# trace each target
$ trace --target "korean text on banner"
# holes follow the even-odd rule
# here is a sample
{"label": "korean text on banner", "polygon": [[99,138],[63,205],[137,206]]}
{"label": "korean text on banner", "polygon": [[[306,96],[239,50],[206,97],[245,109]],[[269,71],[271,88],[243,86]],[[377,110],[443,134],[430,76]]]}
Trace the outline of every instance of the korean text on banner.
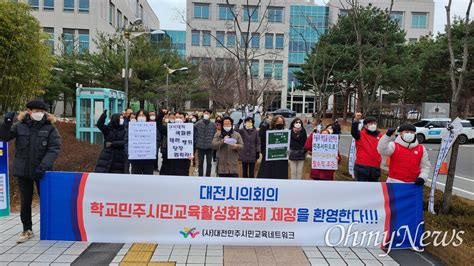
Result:
{"label": "korean text on banner", "polygon": [[9,199],[10,201],[9,193],[8,162],[8,143],[0,141],[0,217],[7,216],[10,214],[10,208]]}
{"label": "korean text on banner", "polygon": [[313,134],[312,157],[312,169],[337,170],[338,164],[338,159],[337,161],[338,153],[338,148],[339,136],[330,134]]}
{"label": "korean text on banner", "polygon": [[283,160],[288,160],[288,154],[290,143],[290,130],[266,130],[266,152],[265,157],[266,155],[265,161]]}
{"label": "korean text on banner", "polygon": [[171,123],[167,125],[167,145],[168,159],[186,159],[193,156],[193,137],[194,139],[193,124],[191,123]]}
{"label": "korean text on banner", "polygon": [[[41,217],[41,239],[118,243],[135,242],[154,242],[166,244],[235,245],[326,246],[326,245],[380,247],[382,239],[394,240],[393,247],[402,248],[410,247],[410,242],[418,243],[423,232],[422,220],[423,216],[422,187],[411,184],[396,184],[361,182],[323,182],[276,180],[229,178],[215,179],[196,177],[137,175],[48,172],[41,181]],[[366,238],[366,232],[375,236]]]}
{"label": "korean text on banner", "polygon": [[352,138],[351,144],[349,152],[348,165],[349,174],[351,175],[354,180],[355,178],[354,169],[356,157],[356,147],[355,140],[356,139]]}
{"label": "korean text on banner", "polygon": [[128,136],[128,155],[130,160],[156,159],[157,149],[157,128],[155,122],[135,122],[129,123]]}

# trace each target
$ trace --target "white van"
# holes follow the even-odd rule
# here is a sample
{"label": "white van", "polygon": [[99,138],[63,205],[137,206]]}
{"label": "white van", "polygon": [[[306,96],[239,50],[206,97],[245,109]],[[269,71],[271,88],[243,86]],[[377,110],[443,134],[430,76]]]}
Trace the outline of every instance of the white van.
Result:
{"label": "white van", "polygon": [[[443,133],[447,131],[446,125],[451,122],[451,118],[431,118],[429,119],[423,119],[413,124],[416,128],[416,133],[419,144],[427,140],[441,140]],[[460,143],[463,144],[467,143],[470,140],[474,139],[474,128],[468,120],[462,120],[461,123],[463,127],[459,136],[457,137],[460,139]]]}

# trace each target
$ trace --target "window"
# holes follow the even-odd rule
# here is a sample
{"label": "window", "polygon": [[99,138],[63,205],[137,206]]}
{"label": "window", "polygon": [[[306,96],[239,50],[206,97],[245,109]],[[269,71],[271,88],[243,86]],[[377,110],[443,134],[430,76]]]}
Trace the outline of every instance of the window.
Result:
{"label": "window", "polygon": [[258,77],[259,75],[259,60],[253,60],[252,59],[250,68],[252,77]]}
{"label": "window", "polygon": [[228,32],[227,35],[227,46],[228,48],[235,47],[236,41],[236,36],[235,32]]}
{"label": "window", "polygon": [[339,16],[347,16],[349,13],[350,12],[346,9],[340,9],[339,14]]}
{"label": "window", "polygon": [[[44,0],[43,5],[44,3],[43,8],[43,10],[50,10],[50,11],[54,10],[54,0]],[[36,2],[38,2],[37,0]]]}
{"label": "window", "polygon": [[250,46],[250,42],[247,46],[247,43],[248,33],[241,33],[241,36],[240,47],[248,47]]}
{"label": "window", "polygon": [[121,27],[122,23],[122,13],[118,8],[117,10],[117,27]]}
{"label": "window", "polygon": [[398,25],[402,28],[403,28],[403,12],[396,11],[392,11],[390,14],[391,19],[396,22],[397,22]]}
{"label": "window", "polygon": [[274,66],[274,77],[276,80],[280,80],[282,79],[283,67],[283,62],[281,61],[275,61]]}
{"label": "window", "polygon": [[412,44],[417,42],[417,38],[409,38],[409,43],[411,43]]}
{"label": "window", "polygon": [[427,18],[428,14],[427,13],[417,12],[413,12],[412,15],[412,28],[418,28],[422,29],[427,28]]}
{"label": "window", "polygon": [[205,46],[211,46],[211,35],[210,31],[203,31],[202,38],[202,45]]}
{"label": "window", "polygon": [[216,33],[216,39],[217,39],[216,43],[216,47],[223,47],[225,43],[225,32],[219,31],[217,32]]}
{"label": "window", "polygon": [[78,31],[79,35],[79,52],[80,54],[84,54],[89,52],[89,30],[80,30]]}
{"label": "window", "polygon": [[200,31],[192,31],[192,46],[200,46]]}
{"label": "window", "polygon": [[64,4],[63,11],[68,12],[74,12],[74,0],[64,0]]}
{"label": "window", "polygon": [[139,15],[141,16],[139,16],[142,20],[143,22],[144,20],[144,9],[142,5],[140,5],[140,14]]}
{"label": "window", "polygon": [[43,30],[44,32],[48,34],[48,40],[47,38],[46,43],[51,49],[51,54],[54,54],[54,39],[55,41],[54,34],[54,28],[46,27]]}
{"label": "window", "polygon": [[259,48],[260,38],[260,34],[258,33],[252,33],[251,43],[251,47],[254,48]]}
{"label": "window", "polygon": [[125,15],[124,17],[124,22],[123,26],[125,29],[128,25],[129,21],[127,17]]}
{"label": "window", "polygon": [[276,34],[275,41],[275,48],[278,49],[283,49],[284,47],[284,34]]}
{"label": "window", "polygon": [[79,0],[79,12],[84,13],[89,13],[89,0]]}
{"label": "window", "polygon": [[273,34],[269,33],[268,33],[266,34],[265,35],[265,48],[268,49],[273,49]]}
{"label": "window", "polygon": [[426,120],[422,120],[420,121],[419,121],[413,124],[415,127],[424,127],[430,122]]}
{"label": "window", "polygon": [[206,4],[194,3],[194,18],[197,19],[209,19],[209,4]]}
{"label": "window", "polygon": [[110,1],[109,4],[109,23],[110,25],[114,25],[115,13],[115,8],[114,4]]}
{"label": "window", "polygon": [[234,16],[232,11],[234,7],[233,5],[219,5],[219,20],[234,20]]}
{"label": "window", "polygon": [[140,12],[139,8],[140,4],[139,6],[139,0],[136,0],[135,11],[135,17],[139,18],[137,17],[139,17],[139,12]]}
{"label": "window", "polygon": [[243,20],[245,21],[249,21],[249,18],[251,22],[258,22],[259,20],[259,16],[258,12],[259,10],[257,6],[244,6]]}
{"label": "window", "polygon": [[63,29],[63,35],[62,37],[63,39],[64,53],[69,54],[71,54],[74,50],[74,38],[75,30],[73,29]]}
{"label": "window", "polygon": [[264,78],[271,78],[273,73],[272,74],[273,70],[273,65],[272,61],[265,60],[264,63]]}
{"label": "window", "polygon": [[28,3],[30,7],[34,10],[38,10],[39,6],[39,0],[29,0]]}
{"label": "window", "polygon": [[283,22],[283,10],[285,10],[281,7],[268,7],[268,21],[271,22]]}

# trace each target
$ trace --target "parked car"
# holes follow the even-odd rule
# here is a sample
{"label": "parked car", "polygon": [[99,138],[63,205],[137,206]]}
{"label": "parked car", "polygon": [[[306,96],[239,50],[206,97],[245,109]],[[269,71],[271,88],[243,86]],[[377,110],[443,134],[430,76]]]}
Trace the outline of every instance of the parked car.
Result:
{"label": "parked car", "polygon": [[[441,140],[442,136],[447,130],[446,126],[452,120],[449,118],[432,118],[428,119],[423,119],[413,124],[416,128],[416,135],[419,143],[422,143],[427,140]],[[470,140],[474,139],[474,128],[468,120],[461,120],[462,127],[461,132],[458,138],[460,139],[460,143],[463,144],[467,143]]]}
{"label": "parked car", "polygon": [[466,120],[468,120],[474,128],[474,117],[467,117]]}
{"label": "parked car", "polygon": [[288,109],[282,108],[284,109],[279,109],[275,111],[271,112],[267,112],[270,114],[274,115],[280,115],[286,118],[289,118],[296,117],[296,112],[289,109]]}

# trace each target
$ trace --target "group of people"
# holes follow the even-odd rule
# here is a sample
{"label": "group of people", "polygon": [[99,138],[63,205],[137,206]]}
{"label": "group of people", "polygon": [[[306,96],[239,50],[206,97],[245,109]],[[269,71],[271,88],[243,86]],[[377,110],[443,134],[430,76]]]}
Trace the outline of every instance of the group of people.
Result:
{"label": "group of people", "polygon": [[[261,160],[257,178],[292,179],[302,179],[304,162],[307,155],[311,154],[313,145],[313,134],[341,134],[341,128],[337,120],[324,128],[318,119],[313,120],[313,130],[308,134],[301,119],[296,117],[288,126],[290,141],[288,160],[267,160],[265,155],[267,131],[285,130],[285,119],[281,116],[268,116],[257,126],[252,116],[236,122],[229,116],[218,116],[212,121],[212,110],[204,110],[201,117],[183,112],[173,112],[163,109],[156,112],[148,112],[142,109],[135,113],[131,108],[120,114],[112,114],[107,124],[108,113],[106,109],[97,121],[97,126],[104,135],[104,144],[95,169],[98,173],[153,174],[156,170],[161,175],[186,176],[190,174],[190,167],[197,159],[199,176],[211,176],[212,161],[216,161],[216,172],[219,177],[238,177],[240,164],[242,177],[255,178],[256,161]],[[26,110],[17,116],[18,122],[14,123],[16,113],[12,112],[6,114],[0,126],[0,141],[16,140],[14,161],[11,171],[13,176],[17,177],[21,195],[21,220],[24,227],[17,242],[22,243],[33,237],[31,213],[33,194],[35,183],[39,194],[38,183],[46,171],[50,171],[60,152],[61,143],[58,131],[54,125],[55,117],[47,113],[47,105],[41,101],[31,101],[26,106]],[[409,124],[403,124],[397,129],[390,128],[384,134],[377,129],[377,120],[370,116],[362,120],[362,114],[357,113],[352,124],[351,134],[356,144],[356,158],[354,168],[355,178],[359,181],[379,182],[382,155],[391,157],[387,182],[411,182],[422,186],[429,174],[430,164],[426,149],[418,143],[415,136],[416,128]],[[128,126],[137,122],[155,122],[157,155],[161,152],[162,162],[159,168],[158,159],[128,160]],[[177,159],[168,158],[167,146],[168,124],[174,123],[193,123],[193,155],[187,158]],[[317,180],[334,180],[334,170],[311,169],[310,178]],[[396,131],[399,135],[392,141]],[[204,161],[207,167],[204,172]]]}

